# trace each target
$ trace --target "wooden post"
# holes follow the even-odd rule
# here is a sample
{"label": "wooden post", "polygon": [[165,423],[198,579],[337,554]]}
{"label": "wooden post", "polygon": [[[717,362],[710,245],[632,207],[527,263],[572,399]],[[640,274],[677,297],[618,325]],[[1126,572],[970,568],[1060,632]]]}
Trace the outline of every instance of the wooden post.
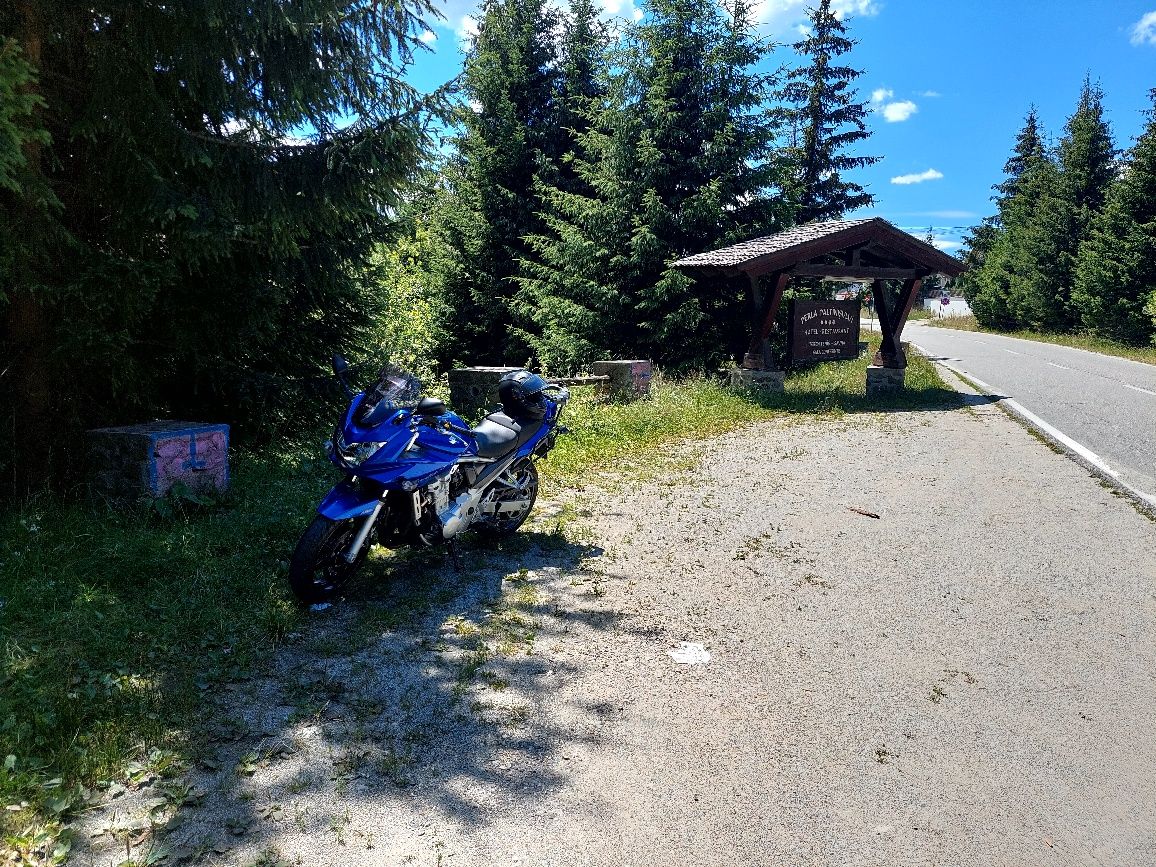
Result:
{"label": "wooden post", "polygon": [[[774,285],[769,297],[761,299],[761,304],[756,308],[757,312],[752,324],[751,342],[741,368],[751,370],[776,370],[777,366],[771,356],[769,336],[773,328],[785,289],[789,282],[790,274],[786,272],[778,272],[774,275]],[[759,276],[748,275],[752,285],[752,293],[761,298],[761,292],[758,287]]]}
{"label": "wooden post", "polygon": [[895,360],[896,347],[894,331],[894,314],[887,299],[885,281],[881,279],[875,279],[872,285],[872,295],[874,300],[882,338],[881,348],[876,352],[873,362],[876,366],[891,367],[896,367]]}
{"label": "wooden post", "polygon": [[741,365],[741,369],[754,370],[761,370],[765,368],[766,360],[766,354],[758,337],[762,325],[764,301],[760,283],[760,279],[757,275],[747,274],[749,282],[748,296],[750,316],[749,325],[751,337],[747,352]]}
{"label": "wooden post", "polygon": [[895,350],[894,354],[895,364],[891,365],[902,369],[907,366],[905,354],[902,348],[901,337],[914,300],[918,295],[922,281],[921,277],[904,281],[900,299],[900,311],[892,328],[892,343]]}

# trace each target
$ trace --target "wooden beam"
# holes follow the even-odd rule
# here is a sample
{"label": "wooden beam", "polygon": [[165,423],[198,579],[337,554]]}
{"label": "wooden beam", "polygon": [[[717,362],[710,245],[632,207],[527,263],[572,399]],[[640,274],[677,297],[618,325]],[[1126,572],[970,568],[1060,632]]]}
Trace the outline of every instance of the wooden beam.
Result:
{"label": "wooden beam", "polygon": [[764,299],[760,284],[760,277],[754,274],[747,274],[749,283],[748,290],[749,327],[751,336],[747,352],[741,365],[742,369],[761,370],[765,368],[765,353],[761,344],[761,340],[757,339],[760,332],[764,314]]}
{"label": "wooden beam", "polygon": [[903,368],[907,366],[906,356],[902,348],[901,336],[914,300],[918,296],[923,278],[915,278],[904,282],[900,297],[900,311],[893,326],[893,338],[892,342],[895,348],[893,359],[895,367]]}
{"label": "wooden beam", "polygon": [[881,268],[862,266],[848,266],[800,264],[788,272],[794,276],[844,278],[868,280],[881,279],[914,279],[926,272],[915,269]]}
{"label": "wooden beam", "polygon": [[739,266],[748,274],[765,275],[777,272],[820,255],[825,255],[862,244],[874,238],[877,233],[876,221],[870,221],[861,225],[793,245],[787,248],[756,257]]}
{"label": "wooden beam", "polygon": [[894,339],[894,316],[887,297],[885,282],[881,279],[876,279],[872,286],[872,294],[874,302],[882,336],[882,342],[880,350],[876,352],[873,362],[884,367],[893,367],[896,347]]}
{"label": "wooden beam", "polygon": [[779,272],[774,278],[774,283],[770,296],[763,298],[758,285],[759,276],[755,274],[748,275],[751,282],[751,297],[759,297],[761,302],[757,307],[756,317],[752,324],[751,339],[747,353],[742,365],[744,369],[760,370],[777,369],[770,352],[769,339],[785,289],[791,276],[785,272]]}

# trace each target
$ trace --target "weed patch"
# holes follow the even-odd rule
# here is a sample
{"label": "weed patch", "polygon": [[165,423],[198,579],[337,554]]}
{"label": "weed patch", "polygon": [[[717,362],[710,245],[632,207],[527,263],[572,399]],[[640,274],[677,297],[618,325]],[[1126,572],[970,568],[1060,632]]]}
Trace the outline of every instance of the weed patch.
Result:
{"label": "weed patch", "polygon": [[879,334],[867,334],[868,353],[857,361],[814,365],[789,372],[783,394],[737,391],[726,386],[721,377],[701,377],[675,382],[655,376],[650,399],[624,404],[608,404],[581,388],[567,409],[565,423],[573,430],[550,455],[543,488],[551,493],[561,489],[580,489],[592,484],[602,487],[658,478],[688,469],[695,461],[672,447],[680,441],[704,439],[772,418],[838,418],[854,413],[935,410],[960,406],[959,394],[945,386],[933,364],[916,352],[909,351],[905,390],[888,396],[867,398],[865,391],[866,368],[880,341]]}

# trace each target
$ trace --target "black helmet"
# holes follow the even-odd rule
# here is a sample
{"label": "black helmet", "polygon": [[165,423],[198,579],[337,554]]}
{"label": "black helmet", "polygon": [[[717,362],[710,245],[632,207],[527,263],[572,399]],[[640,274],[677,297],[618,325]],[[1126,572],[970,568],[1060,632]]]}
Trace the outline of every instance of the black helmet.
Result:
{"label": "black helmet", "polygon": [[513,418],[520,419],[541,419],[545,417],[546,407],[542,393],[548,383],[540,376],[525,370],[516,370],[503,375],[499,382],[498,391],[504,412]]}

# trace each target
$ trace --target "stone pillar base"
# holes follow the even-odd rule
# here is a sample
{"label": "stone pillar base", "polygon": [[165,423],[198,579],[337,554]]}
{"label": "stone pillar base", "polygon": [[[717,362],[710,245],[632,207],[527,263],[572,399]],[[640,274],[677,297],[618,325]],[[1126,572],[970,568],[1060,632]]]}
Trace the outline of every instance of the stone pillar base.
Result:
{"label": "stone pillar base", "polygon": [[615,360],[593,362],[591,369],[592,374],[610,376],[609,393],[613,398],[629,400],[649,396],[652,373],[652,363],[648,360]]}
{"label": "stone pillar base", "polygon": [[905,368],[894,368],[872,365],[867,368],[866,383],[866,393],[868,397],[881,394],[893,393],[902,390],[905,385]]}
{"label": "stone pillar base", "polygon": [[758,390],[768,392],[780,393],[784,392],[785,371],[775,370],[751,370],[740,368],[732,368],[729,373],[730,385],[734,388]]}
{"label": "stone pillar base", "polygon": [[456,412],[468,418],[477,415],[498,405],[498,384],[504,374],[521,368],[493,366],[452,369],[448,375],[451,408]]}

